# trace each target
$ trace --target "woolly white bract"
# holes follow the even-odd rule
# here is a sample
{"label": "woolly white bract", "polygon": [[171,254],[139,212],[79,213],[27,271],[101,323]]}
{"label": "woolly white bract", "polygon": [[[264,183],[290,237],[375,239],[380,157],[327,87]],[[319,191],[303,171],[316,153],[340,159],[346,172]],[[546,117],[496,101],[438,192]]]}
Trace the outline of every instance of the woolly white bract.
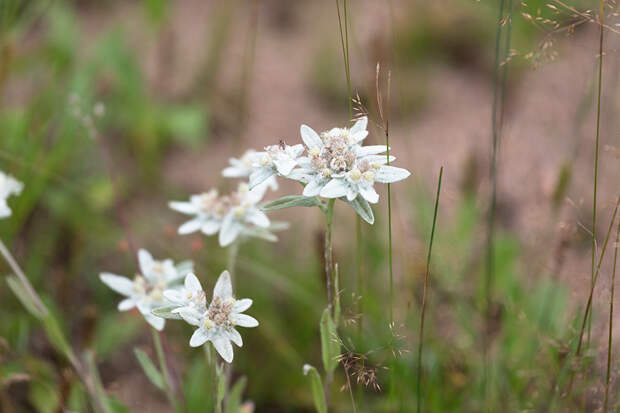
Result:
{"label": "woolly white bract", "polygon": [[262,184],[268,179],[276,175],[283,177],[288,177],[289,175],[298,164],[298,158],[304,151],[303,145],[299,144],[292,146],[287,145],[282,142],[277,145],[266,146],[264,152],[257,152],[254,157],[252,165],[254,170],[250,173],[249,182],[250,188],[254,188]]}
{"label": "woolly white bract", "polygon": [[0,171],[0,219],[8,217],[12,214],[12,212],[7,203],[7,198],[12,195],[16,195],[20,194],[23,188],[23,184],[10,175]]}
{"label": "woolly white bract", "polygon": [[152,327],[158,330],[163,330],[165,320],[152,314],[152,310],[166,304],[163,292],[176,282],[180,280],[193,270],[193,264],[189,261],[185,261],[175,266],[172,260],[168,259],[160,261],[154,260],[151,254],[143,249],[139,249],[138,254],[140,273],[135,276],[133,280],[123,276],[105,272],[100,274],[100,279],[113,290],[127,297],[118,304],[118,311],[126,311],[136,307]]}
{"label": "woolly white bract", "polygon": [[231,280],[229,272],[225,270],[218,279],[214,288],[212,301],[207,305],[206,296],[198,279],[194,274],[188,274],[185,279],[184,288],[164,291],[164,296],[178,308],[171,311],[177,313],[187,322],[199,328],[194,331],[189,343],[193,347],[198,347],[210,341],[218,353],[226,362],[231,363],[233,359],[233,348],[231,342],[242,348],[243,343],[241,335],[234,327],[255,327],[259,325],[258,321],[249,315],[243,314],[252,304],[252,300],[247,298],[236,300],[233,295]]}
{"label": "woolly white bract", "polygon": [[[243,154],[241,158],[230,158],[229,160],[230,166],[222,170],[222,176],[229,178],[249,178],[252,173],[255,169],[255,165],[259,164],[259,161],[262,154],[251,149]],[[278,188],[278,184],[275,175],[272,175],[264,181],[261,185],[265,185],[275,192]]]}
{"label": "woolly white bract", "polygon": [[191,196],[189,202],[173,201],[169,203],[170,208],[185,214],[194,215],[193,219],[184,223],[177,231],[181,234],[187,234],[200,231],[207,235],[213,235],[219,232],[219,242],[221,246],[228,246],[241,237],[258,237],[272,241],[277,239],[269,230],[272,223],[258,205],[268,186],[262,185],[250,190],[247,183],[240,183],[236,191],[226,196],[219,196],[216,190],[212,190],[206,193]]}

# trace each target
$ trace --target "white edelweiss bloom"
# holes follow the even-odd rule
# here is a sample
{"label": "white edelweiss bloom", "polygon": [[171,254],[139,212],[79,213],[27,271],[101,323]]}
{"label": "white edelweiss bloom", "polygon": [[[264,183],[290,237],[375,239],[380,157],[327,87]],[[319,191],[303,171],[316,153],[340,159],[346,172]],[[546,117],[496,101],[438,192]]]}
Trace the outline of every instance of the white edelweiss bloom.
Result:
{"label": "white edelweiss bloom", "polygon": [[266,190],[265,186],[257,186],[251,191],[247,183],[240,183],[237,191],[228,196],[229,208],[223,219],[219,235],[219,242],[221,246],[228,246],[237,240],[239,236],[247,235],[249,236],[253,235],[253,229],[257,227],[262,229],[266,229],[270,227],[270,221],[266,215],[258,206]]}
{"label": "white edelweiss bloom", "polygon": [[291,173],[298,163],[298,159],[304,150],[303,145],[299,144],[292,146],[282,143],[278,145],[266,146],[264,152],[257,152],[253,164],[254,169],[249,176],[250,188],[254,188],[266,180],[275,175],[286,177]]}
{"label": "white edelweiss bloom", "polygon": [[233,295],[230,274],[225,270],[218,279],[214,288],[213,298],[207,309],[202,312],[192,308],[186,307],[177,311],[186,322],[197,327],[192,336],[189,343],[191,347],[198,347],[210,340],[218,353],[226,362],[231,363],[233,359],[233,348],[231,342],[241,347],[243,343],[241,336],[235,327],[255,327],[259,325],[258,321],[249,315],[243,314],[252,304],[252,299],[236,300]]}
{"label": "white edelweiss bloom", "polygon": [[192,272],[186,275],[183,286],[176,288],[165,290],[163,293],[164,298],[177,307],[172,312],[177,313],[186,310],[195,310],[199,312],[203,312],[206,311],[206,296],[198,279]]}
{"label": "white edelweiss bloom", "polygon": [[177,231],[181,234],[188,234],[199,230],[208,235],[213,235],[219,232],[219,242],[221,246],[228,246],[237,240],[240,236],[249,237],[257,237],[272,241],[277,239],[271,231],[276,229],[271,226],[270,221],[258,205],[268,188],[268,185],[261,184],[250,190],[247,183],[240,183],[237,190],[229,195],[223,196],[218,196],[217,191],[213,190],[203,194],[190,196],[190,202],[173,201],[168,204],[174,210],[191,215],[195,215],[193,219],[184,223]]}
{"label": "white edelweiss bloom", "polygon": [[[248,150],[243,154],[241,158],[230,158],[229,160],[230,166],[225,168],[222,172],[222,176],[230,178],[249,178],[252,173],[255,169],[255,166],[258,162],[259,153],[253,150]],[[278,190],[278,184],[275,175],[272,175],[259,185],[258,186],[264,185],[274,191]]]}
{"label": "white edelweiss bloom", "polygon": [[0,218],[5,218],[10,216],[12,212],[7,203],[7,198],[12,195],[16,195],[20,194],[23,188],[23,184],[10,175],[3,173],[5,172],[0,171]]}
{"label": "white edelweiss bloom", "polygon": [[158,330],[163,330],[165,320],[152,314],[152,310],[166,304],[163,293],[171,285],[185,276],[192,266],[185,262],[175,267],[171,260],[156,261],[146,250],[140,248],[138,255],[141,274],[136,274],[133,280],[119,275],[105,272],[100,274],[100,280],[113,290],[127,297],[118,304],[118,311],[126,311],[136,307],[152,327]]}
{"label": "white edelweiss bloom", "polygon": [[[387,146],[383,145],[362,146],[361,144],[368,134],[367,127],[367,117],[362,117],[350,129],[344,128],[334,128],[319,135],[311,128],[306,125],[300,126],[300,134],[307,148],[308,156],[300,158],[298,162],[300,167],[290,177],[306,184],[303,191],[303,196],[321,196],[327,198],[338,198],[345,197],[350,202],[356,199],[359,194],[367,201],[371,203],[377,203],[379,197],[374,188],[374,182],[390,183],[404,179],[411,174],[407,170],[386,165],[388,157],[380,155],[388,150]],[[390,156],[390,163],[396,157]]]}
{"label": "white edelweiss bloom", "polygon": [[189,202],[173,201],[169,202],[169,207],[174,210],[189,215],[194,215],[194,218],[186,222],[179,227],[178,233],[183,235],[195,232],[200,231],[207,235],[214,235],[220,230],[223,218],[227,210],[226,206],[215,188],[207,192],[190,196]]}

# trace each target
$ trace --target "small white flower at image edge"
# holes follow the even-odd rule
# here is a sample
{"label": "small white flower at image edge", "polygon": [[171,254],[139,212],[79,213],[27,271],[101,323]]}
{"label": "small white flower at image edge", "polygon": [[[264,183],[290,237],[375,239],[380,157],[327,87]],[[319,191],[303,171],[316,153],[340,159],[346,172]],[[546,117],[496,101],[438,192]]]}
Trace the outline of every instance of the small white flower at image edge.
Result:
{"label": "small white flower at image edge", "polygon": [[7,200],[11,195],[19,195],[23,189],[23,184],[12,176],[1,171],[0,172],[0,219],[8,217],[12,215],[12,210],[9,208]]}

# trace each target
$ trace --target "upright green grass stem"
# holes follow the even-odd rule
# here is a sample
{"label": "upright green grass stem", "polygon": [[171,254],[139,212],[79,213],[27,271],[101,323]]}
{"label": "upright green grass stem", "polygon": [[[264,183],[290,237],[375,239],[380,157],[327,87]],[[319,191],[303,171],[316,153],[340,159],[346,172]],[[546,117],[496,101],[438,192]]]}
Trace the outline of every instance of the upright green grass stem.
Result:
{"label": "upright green grass stem", "polygon": [[427,292],[429,284],[430,274],[430,266],[433,242],[434,238],[439,201],[442,180],[443,172],[443,165],[440,169],[437,188],[430,239],[426,265],[421,313],[420,320],[420,326],[418,338],[419,342],[418,346],[417,363],[417,412],[420,413],[422,404],[421,390],[422,370],[422,362],[423,340],[425,314],[427,299]]}
{"label": "upright green grass stem", "polygon": [[[388,253],[389,275],[389,290],[390,312],[390,324],[393,324],[394,293],[393,282],[393,257],[392,234],[392,225],[391,202],[391,184],[388,182],[387,187],[388,213]],[[389,104],[390,82],[388,77],[387,103],[386,107],[385,124],[385,135],[387,151],[386,154],[388,167],[390,164],[389,127]]]}
{"label": "upright green grass stem", "polygon": [[[598,170],[599,146],[600,128],[601,106],[602,85],[603,63],[604,28],[604,14],[605,0],[600,0],[600,25],[599,48],[599,64],[598,79],[597,102],[596,129],[595,143],[594,164],[593,191],[592,229],[591,252],[591,289],[594,285],[596,245],[596,231],[597,209],[597,192]],[[588,321],[587,348],[590,345],[591,335],[592,313],[590,313]]]}
{"label": "upright green grass stem", "polygon": [[485,289],[485,329],[483,338],[484,375],[483,379],[485,398],[488,409],[490,392],[489,365],[490,327],[494,264],[494,249],[495,215],[497,191],[497,155],[500,137],[502,116],[498,117],[498,113],[503,113],[503,108],[504,92],[500,92],[500,83],[504,86],[504,81],[500,82],[500,59],[502,28],[505,23],[504,18],[505,0],[500,0],[496,35],[493,82],[493,96],[491,126],[492,130],[492,147],[489,173],[491,186],[487,219],[486,250]]}
{"label": "upright green grass stem", "polygon": [[[348,13],[347,0],[343,0],[343,15],[341,14],[339,0],[336,0],[340,36],[347,88],[348,100],[349,118],[353,119],[352,89],[351,84],[350,59],[349,49],[348,22]],[[363,270],[363,246],[362,221],[360,217],[356,215],[356,253],[357,275],[357,288],[360,299],[358,308],[360,315],[358,326],[358,334],[361,335],[362,329],[364,285]],[[341,17],[344,16],[344,21]]]}
{"label": "upright green grass stem", "polygon": [[620,248],[620,223],[619,221],[617,228],[614,250],[614,255],[612,272],[611,283],[611,291],[609,309],[609,318],[608,341],[607,364],[605,392],[604,405],[604,412],[607,413],[608,409],[608,400],[610,379],[610,375],[612,352],[612,341],[613,319],[614,301],[615,283],[615,279],[617,264],[618,249]]}
{"label": "upright green grass stem", "polygon": [[[591,285],[580,331],[578,337],[578,344],[575,353],[575,357],[579,357],[581,354],[583,342],[583,338],[592,306],[594,289],[600,273],[600,268],[607,249],[608,243],[610,237],[620,204],[620,195],[616,202],[607,233],[601,251],[594,275],[593,281]],[[571,371],[568,387],[566,394],[570,395],[572,388],[574,377],[574,371]]]}
{"label": "upright green grass stem", "polygon": [[43,325],[50,342],[55,343],[62,342],[57,349],[68,361],[84,385],[90,399],[93,410],[97,413],[110,413],[110,410],[105,399],[103,388],[97,389],[97,381],[95,377],[82,367],[82,364],[60,329],[58,321],[55,318],[48,310],[34,289],[23,271],[2,240],[0,238],[0,253],[17,277],[22,286],[29,296],[23,298],[31,301],[31,305],[37,313],[36,316]]}
{"label": "upright green grass stem", "polygon": [[152,336],[158,359],[159,365],[163,375],[164,383],[164,390],[170,404],[173,408],[176,413],[182,412],[181,407],[175,395],[173,390],[171,378],[166,359],[165,353],[164,353],[159,333],[156,329],[151,328]]}

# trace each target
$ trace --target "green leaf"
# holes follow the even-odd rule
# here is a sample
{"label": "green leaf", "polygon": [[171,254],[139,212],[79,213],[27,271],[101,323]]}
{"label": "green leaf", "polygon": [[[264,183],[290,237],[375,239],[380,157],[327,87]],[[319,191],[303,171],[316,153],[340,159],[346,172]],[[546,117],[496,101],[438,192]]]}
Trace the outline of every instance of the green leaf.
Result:
{"label": "green leaf", "polygon": [[338,337],[335,324],[328,308],[326,308],[323,313],[321,318],[320,325],[321,344],[323,364],[325,370],[328,374],[332,374],[338,365],[338,361],[337,359],[340,353],[340,345],[338,341]]}
{"label": "green leaf", "polygon": [[75,357],[71,348],[71,347],[67,341],[61,327],[55,317],[50,313],[49,313],[41,319],[41,321],[52,346],[63,355],[70,360]]}
{"label": "green leaf", "polygon": [[292,207],[298,206],[309,207],[317,206],[322,207],[323,205],[321,201],[316,197],[311,197],[299,196],[293,195],[295,196],[286,196],[273,201],[263,205],[262,209],[265,211],[270,211],[282,209]]}
{"label": "green leaf", "polygon": [[241,377],[233,386],[230,391],[227,399],[226,408],[226,413],[240,413],[241,401],[242,395],[246,385],[247,380],[246,377]]}
{"label": "green leaf", "polygon": [[107,408],[112,412],[109,413],[130,413],[130,410],[128,408],[115,398],[111,396],[107,396],[105,400]]}
{"label": "green leaf", "polygon": [[325,395],[323,386],[321,378],[316,368],[306,363],[303,367],[303,371],[304,375],[310,375],[312,391],[315,407],[318,413],[327,413],[327,410],[325,402]]}
{"label": "green leaf", "polygon": [[146,353],[141,350],[137,348],[134,348],[134,352],[144,372],[149,379],[155,386],[161,390],[165,390],[164,380],[162,375],[152,362]]}
{"label": "green leaf", "polygon": [[28,312],[36,318],[42,321],[43,315],[37,308],[34,302],[29,294],[17,277],[13,276],[7,276],[7,282],[9,287]]}
{"label": "green leaf", "polygon": [[374,216],[371,208],[368,202],[359,194],[353,201],[349,201],[345,198],[341,198],[350,205],[363,220],[372,225],[374,222]]}
{"label": "green leaf", "polygon": [[170,319],[181,320],[182,318],[178,313],[174,313],[171,311],[179,307],[175,306],[164,306],[162,307],[156,308],[151,311],[153,315],[166,319]]}

